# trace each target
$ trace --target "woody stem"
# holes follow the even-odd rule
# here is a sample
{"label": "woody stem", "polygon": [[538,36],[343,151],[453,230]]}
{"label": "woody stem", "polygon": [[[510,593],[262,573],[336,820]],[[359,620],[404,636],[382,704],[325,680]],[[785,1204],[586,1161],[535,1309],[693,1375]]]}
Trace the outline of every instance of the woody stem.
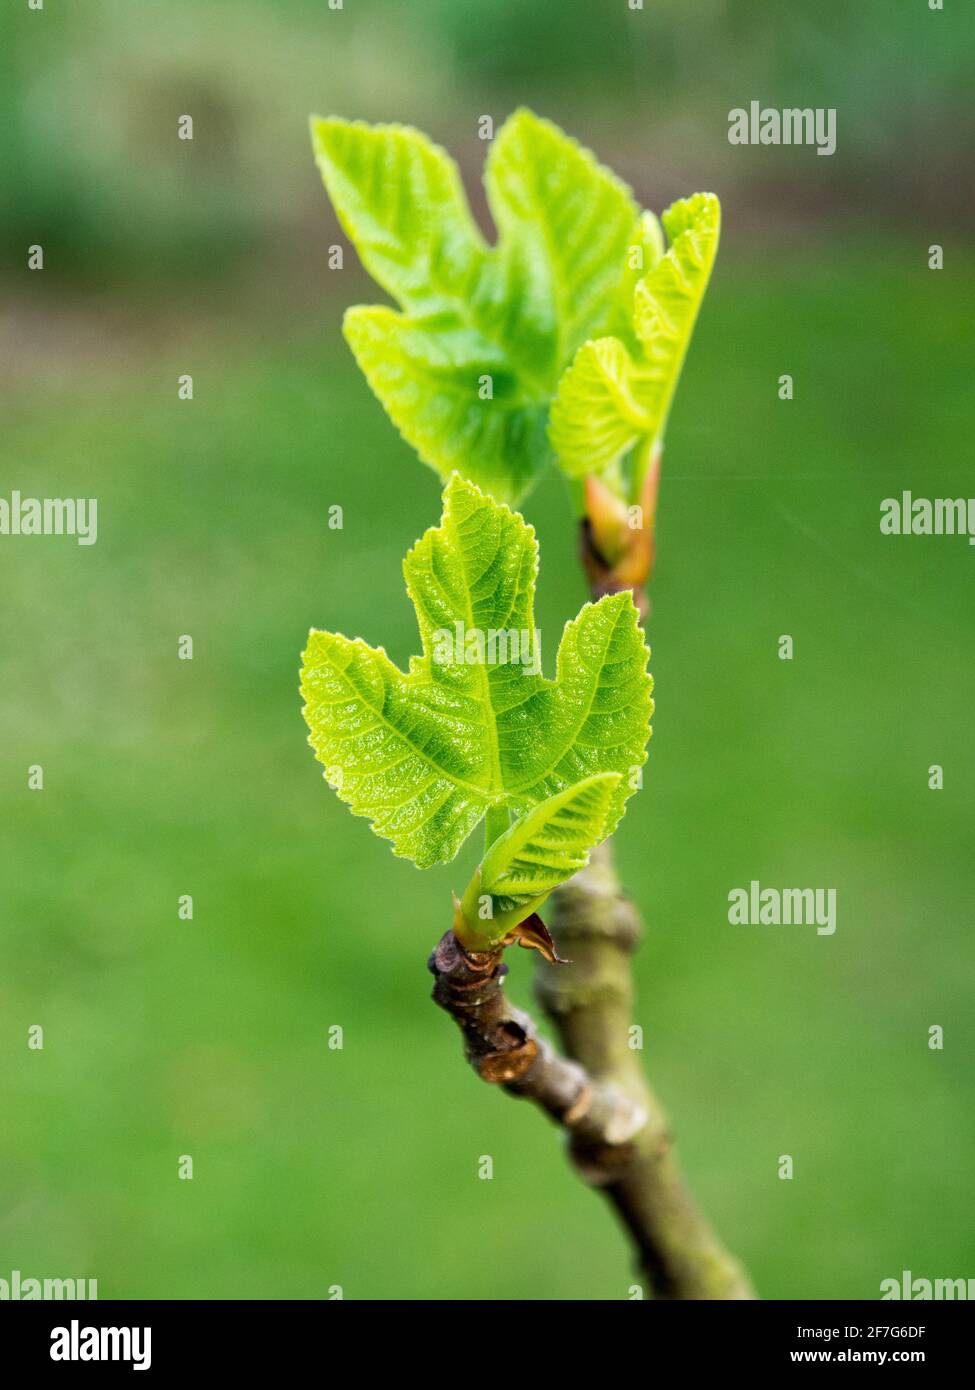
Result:
{"label": "woody stem", "polygon": [[[668,1118],[644,1075],[631,1027],[633,995],[631,957],[643,933],[636,909],[623,894],[613,866],[609,841],[593,852],[590,865],[553,894],[550,928],[560,952],[570,958],[570,964],[554,967],[540,960],[536,980],[536,995],[557,1030],[566,1054],[585,1067],[594,1085],[617,1089],[646,1114],[646,1121],[622,1162],[610,1165],[598,1148],[593,1154],[589,1180],[604,1193],[630,1235],[648,1294],[658,1299],[749,1299],[755,1296],[744,1270],[721,1244],[688,1192],[674,1156]],[[586,1170],[585,1153],[576,1152],[577,1161]]]}
{"label": "woody stem", "polygon": [[[461,1031],[468,1060],[481,1079],[499,1085],[512,1094],[532,1101],[565,1131],[571,1161],[583,1180],[605,1192],[630,1234],[647,1279],[648,1291],[659,1298],[750,1298],[750,1288],[737,1266],[721,1249],[685,1191],[670,1154],[666,1120],[647,1088],[641,1093],[630,1076],[613,1077],[559,1056],[548,1042],[540,1037],[530,1016],[511,1005],[501,984],[506,970],[500,949],[482,953],[466,952],[452,931],[445,933],[427,963],[435,978],[433,999],[453,1017]],[[565,1037],[573,1037],[573,1026],[565,1016]]]}
{"label": "woody stem", "polygon": [[[631,959],[644,931],[635,907],[624,894],[614,868],[610,840],[594,851],[588,867],[554,892],[550,901],[550,927],[557,951],[571,962],[558,968],[540,960],[536,980],[536,996],[557,1030],[567,1055],[586,1068],[595,1083],[619,1088],[648,1116],[627,1160],[609,1182],[598,1182],[629,1232],[650,1292],[656,1297],[676,1299],[746,1299],[756,1297],[744,1270],[722,1245],[689,1195],[672,1152],[668,1120],[647,1080],[631,1032],[633,985]],[[618,575],[594,546],[592,528],[583,523],[580,538],[581,557],[594,595],[630,586],[638,612],[644,620],[649,610],[645,586],[653,563],[653,540],[643,551],[646,567],[641,577]],[[644,476],[645,523],[654,528],[660,449],[647,454],[648,473]]]}

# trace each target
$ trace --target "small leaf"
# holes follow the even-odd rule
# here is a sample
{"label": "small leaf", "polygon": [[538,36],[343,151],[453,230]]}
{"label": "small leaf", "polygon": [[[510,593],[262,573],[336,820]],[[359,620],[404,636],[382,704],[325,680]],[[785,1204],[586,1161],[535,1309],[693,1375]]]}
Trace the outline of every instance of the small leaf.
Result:
{"label": "small leaf", "polygon": [[534,533],[522,518],[455,474],[445,490],[443,520],[414,546],[403,565],[408,591],[416,609],[422,650],[404,675],[382,650],[331,632],[312,631],[303,660],[302,689],[311,744],[341,798],[401,855],[424,867],[451,859],[491,806],[521,817],[543,801],[599,773],[615,773],[601,833],[611,834],[634,787],[631,773],[645,762],[652,703],[647,651],[630,593],[616,594],[586,606],[564,629],[552,681],[538,669],[533,607],[538,558]]}
{"label": "small leaf", "polygon": [[654,239],[625,185],[557,127],[521,109],[502,126],[492,144],[485,175],[488,202],[498,229],[498,245],[487,247],[471,215],[456,166],[441,149],[411,127],[315,120],[311,129],[318,165],[341,222],[372,276],[395,298],[402,313],[386,308],[356,308],[346,316],[345,335],[371,387],[408,443],[446,480],[455,469],[502,499],[515,501],[527,490],[552,458],[546,428],[550,403],[561,373],[586,337],[609,328],[618,313],[629,244]]}
{"label": "small leaf", "polygon": [[663,230],[659,220],[652,211],[646,210],[641,213],[626,247],[623,278],[618,291],[616,309],[607,327],[612,334],[620,338],[632,348],[637,345],[633,327],[633,297],[636,283],[653,269],[666,250]]}
{"label": "small leaf", "polygon": [[[455,931],[472,949],[485,950],[501,941],[511,942],[526,919],[536,913],[553,890],[588,864],[590,850],[605,839],[609,807],[622,779],[619,772],[597,773],[540,802],[497,838],[474,873],[461,900],[455,904]],[[522,933],[519,944],[544,949],[530,934]],[[491,896],[491,915],[486,919],[482,910],[484,896]],[[535,915],[543,933],[548,933]]]}
{"label": "small leaf", "polygon": [[546,799],[522,816],[490,848],[481,866],[479,891],[493,896],[497,911],[505,913],[545,896],[587,864],[590,850],[605,839],[605,827],[611,801],[622,779],[618,772],[594,774]]}
{"label": "small leaf", "polygon": [[614,336],[586,342],[563,377],[553,408],[549,432],[551,441],[563,468],[570,476],[582,478],[591,473],[600,474],[614,468],[621,458],[652,430],[654,422],[641,397],[643,383],[636,365],[624,343]]}
{"label": "small leaf", "polygon": [[634,325],[649,367],[647,398],[657,419],[655,437],[661,436],[715,259],[720,235],[720,204],[714,195],[699,194],[676,203],[663,214],[663,224],[672,245],[649,274],[637,283],[634,292]]}
{"label": "small leaf", "polygon": [[619,487],[621,461],[636,448],[646,449],[663,438],[669,411],[716,254],[720,230],[720,205],[712,194],[698,194],[674,204],[662,218],[672,245],[632,289],[632,335],[629,344],[620,337],[603,338],[585,343],[562,378],[551,412],[549,436],[563,469],[574,478],[600,472]]}

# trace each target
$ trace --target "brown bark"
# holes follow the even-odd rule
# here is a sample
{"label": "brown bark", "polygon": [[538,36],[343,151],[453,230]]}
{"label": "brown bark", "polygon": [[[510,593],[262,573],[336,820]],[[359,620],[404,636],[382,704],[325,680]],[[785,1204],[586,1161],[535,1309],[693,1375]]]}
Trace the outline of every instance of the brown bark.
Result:
{"label": "brown bark", "polygon": [[555,967],[539,961],[535,992],[558,1032],[565,1052],[586,1069],[594,1086],[612,1086],[646,1114],[645,1123],[627,1148],[614,1156],[578,1136],[570,1145],[577,1168],[588,1181],[603,1192],[631,1237],[649,1295],[659,1299],[747,1299],[755,1297],[744,1270],[722,1245],[695,1204],[681,1176],[674,1153],[668,1118],[645,1078],[639,1050],[630,1046],[633,993],[630,958],[643,932],[635,907],[622,893],[612,863],[611,846],[608,841],[594,852],[589,866],[556,891],[551,902],[550,929],[561,954],[569,957],[570,964]]}
{"label": "brown bark", "polygon": [[611,1151],[627,1144],[645,1123],[645,1113],[612,1083],[593,1083],[582,1066],[559,1056],[547,1041],[540,1037],[529,1015],[511,1005],[501,983],[506,972],[501,949],[484,953],[468,953],[450,930],[442,938],[427,962],[435,978],[433,999],[452,1016],[463,1034],[466,1057],[482,1080],[503,1086],[509,1093],[533,1101],[570,1134],[583,1143]]}
{"label": "brown bark", "polygon": [[[506,970],[501,951],[468,953],[451,930],[445,934],[429,959],[435,1002],[453,1017],[462,1032],[467,1059],[481,1078],[537,1105],[565,1131],[571,1160],[582,1179],[606,1194],[632,1238],[646,1281],[646,1293],[657,1298],[704,1299],[751,1298],[746,1277],[716,1240],[686,1192],[672,1156],[666,1118],[642,1078],[625,1041],[630,1007],[624,979],[591,978],[583,961],[567,994],[558,983],[568,966],[548,964],[540,991],[569,1048],[592,1051],[597,1064],[594,1070],[560,1056],[538,1032],[531,1018],[508,1001],[502,983]],[[613,908],[605,918],[610,934],[624,950],[629,950],[633,923]],[[575,942],[568,917],[562,919],[563,935]],[[580,1026],[588,1037],[585,1043],[577,1031]]]}
{"label": "brown bark", "polygon": [[[537,997],[556,1028],[568,1058],[560,1057],[540,1035],[530,1017],[510,1004],[503,990],[502,948],[486,953],[467,952],[450,930],[427,962],[435,977],[433,999],[454,1017],[464,1037],[466,1056],[481,1077],[535,1103],[565,1130],[570,1156],[580,1177],[605,1195],[631,1238],[648,1296],[658,1299],[701,1300],[742,1300],[756,1297],[744,1270],[721,1244],[688,1192],[674,1156],[669,1121],[646,1079],[630,1034],[633,998],[631,957],[643,933],[639,914],[620,888],[608,840],[592,854],[590,865],[552,895],[550,925],[556,951],[569,960],[541,959],[536,980]],[[599,529],[609,533],[615,523],[610,500],[591,479],[587,499],[595,521],[585,518],[580,529],[580,556],[594,597],[630,588],[642,622],[650,611],[645,587],[653,562],[653,534],[660,449],[656,449],[643,493],[649,535],[621,539],[611,563],[595,539]]]}
{"label": "brown bark", "polygon": [[[586,1068],[594,1085],[609,1085],[622,1092],[647,1116],[644,1126],[614,1165],[599,1148],[574,1139],[572,1149],[578,1169],[605,1194],[628,1231],[651,1296],[666,1299],[754,1299],[746,1272],[721,1244],[693,1200],[681,1176],[674,1153],[668,1118],[646,1079],[638,1050],[630,1045],[633,992],[631,958],[644,932],[638,912],[622,890],[613,865],[611,841],[593,852],[589,866],[553,893],[547,916],[557,952],[570,963],[556,967],[539,961],[536,988],[538,999],[555,1026],[567,1055]],[[593,480],[588,480],[587,514],[579,528],[580,559],[594,600],[604,593],[630,589],[642,623],[651,611],[646,588],[654,563],[654,537],[661,448],[653,447],[642,496],[645,532],[627,537],[613,511],[612,497]],[[600,545],[608,542],[615,558],[609,560]]]}

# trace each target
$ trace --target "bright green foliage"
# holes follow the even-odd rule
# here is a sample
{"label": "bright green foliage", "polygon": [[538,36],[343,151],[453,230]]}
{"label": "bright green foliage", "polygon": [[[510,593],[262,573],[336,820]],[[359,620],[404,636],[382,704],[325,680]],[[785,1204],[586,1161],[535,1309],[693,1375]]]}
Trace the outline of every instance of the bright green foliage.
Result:
{"label": "bright green foliage", "polygon": [[496,913],[528,908],[587,864],[589,851],[605,838],[607,817],[623,777],[617,772],[605,772],[583,779],[542,802],[517,820],[490,848],[482,864],[477,890],[492,895]]}
{"label": "bright green foliage", "polygon": [[452,859],[472,830],[490,810],[494,824],[517,818],[493,846],[482,868],[482,883],[508,907],[546,893],[582,865],[590,848],[614,830],[645,758],[652,704],[647,650],[629,592],[588,603],[562,633],[554,681],[540,675],[532,606],[539,558],[534,533],[521,517],[455,474],[445,488],[443,520],[420,539],[403,562],[407,589],[416,609],[422,650],[404,675],[381,650],[330,632],[312,631],[303,659],[302,688],[310,741],[340,797],[401,855],[424,867]]}
{"label": "bright green foliage", "polygon": [[552,457],[545,433],[549,407],[561,374],[582,344],[595,334],[616,330],[626,279],[627,250],[655,236],[625,185],[557,127],[522,108],[508,119],[491,144],[485,171],[486,196],[498,233],[497,246],[487,246],[473,221],[454,162],[421,133],[409,127],[314,119],[311,131],[318,164],[341,222],[369,271],[400,307],[355,307],[347,312],[344,332],[369,383],[406,440],[445,480],[455,469],[503,500],[517,501]]}
{"label": "bright green foliage", "polygon": [[551,412],[549,437],[563,467],[570,475],[603,474],[608,482],[621,487],[620,461],[633,449],[663,439],[667,417],[717,251],[720,229],[720,205],[715,195],[699,194],[674,204],[662,217],[671,245],[630,288],[630,333],[585,342],[561,381]]}
{"label": "bright green foliage", "polygon": [[608,331],[620,338],[632,348],[636,348],[637,342],[633,329],[633,297],[637,282],[653,268],[665,253],[665,238],[660,222],[653,212],[645,210],[642,214],[630,244],[627,249],[622,280],[617,293],[613,314],[608,325]]}

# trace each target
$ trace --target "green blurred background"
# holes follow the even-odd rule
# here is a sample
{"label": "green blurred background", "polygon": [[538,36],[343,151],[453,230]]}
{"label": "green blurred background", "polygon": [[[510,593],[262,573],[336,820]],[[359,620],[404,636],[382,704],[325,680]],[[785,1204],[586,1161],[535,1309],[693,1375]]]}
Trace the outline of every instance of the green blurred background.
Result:
{"label": "green blurred background", "polygon": [[[430,1005],[424,964],[472,858],[423,874],[395,858],[328,791],[306,745],[296,688],[298,655],[311,624],[362,635],[405,663],[415,638],[398,566],[412,539],[439,516],[437,479],[402,444],[359,377],[339,333],[345,304],[379,297],[353,262],[329,272],[328,245],[341,239],[309,156],[309,111],[415,122],[453,150],[480,210],[478,117],[530,103],[598,151],[654,209],[701,187],[723,196],[725,239],[669,429],[650,631],[659,707],[646,784],[619,833],[620,866],[650,925],[636,970],[648,1068],[674,1119],[684,1164],[701,1201],[767,1297],[877,1298],[881,1278],[975,1276],[971,1222],[973,1137],[973,551],[961,538],[881,538],[878,502],[906,487],[925,497],[968,495],[975,393],[971,367],[971,7],[869,1],[655,0],[568,5],[534,0],[350,0],[337,12],[320,0],[113,0],[31,9],[4,10],[0,72],[6,198],[1,223],[4,359],[1,495],[98,496],[99,540],[0,538],[0,882],[0,1276],[97,1277],[101,1297],[323,1298],[337,1284],[348,1298],[625,1298],[632,1279],[626,1246],[597,1197],[581,1189],[540,1116],[472,1078],[452,1024]],[[583,598],[563,485],[549,476],[524,508],[541,535],[540,622],[548,654]],[[728,146],[727,111],[750,102],[837,107],[838,153]],[[750,881],[837,888],[839,929],[729,927],[726,893]],[[512,961],[512,992],[530,1000],[531,960]],[[44,245],[44,272],[27,272],[26,246]],[[44,792],[27,791],[27,766],[44,765]],[[195,117],[193,143],[175,138],[181,113]],[[195,400],[176,400],[182,372],[194,375]],[[795,375],[795,401],[776,398],[783,372]],[[177,661],[179,635],[193,635],[195,660]],[[933,242],[945,245],[945,270],[926,268]],[[795,660],[777,660],[781,633],[795,637]],[[795,1180],[778,1180],[780,1154],[794,1156]],[[40,1023],[45,1050],[27,1050],[28,1026]],[[193,1155],[194,1181],[176,1179],[181,1154]],[[932,763],[946,768],[942,792],[926,785]],[[183,893],[194,895],[194,920],[176,918]],[[332,504],[344,507],[344,531],[327,529]]]}

